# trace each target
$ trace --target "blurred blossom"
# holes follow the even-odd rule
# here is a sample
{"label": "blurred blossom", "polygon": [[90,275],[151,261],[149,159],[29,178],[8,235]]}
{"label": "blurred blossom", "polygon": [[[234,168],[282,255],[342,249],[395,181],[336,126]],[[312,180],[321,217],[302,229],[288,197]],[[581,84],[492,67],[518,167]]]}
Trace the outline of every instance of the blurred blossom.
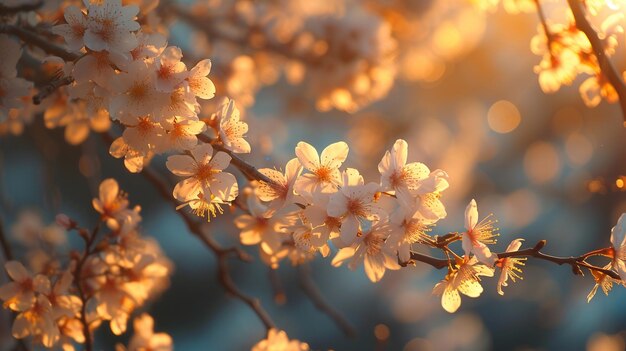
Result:
{"label": "blurred blossom", "polygon": [[613,335],[601,333],[598,333],[591,336],[591,338],[587,342],[587,351],[621,351],[626,349],[626,343],[622,335],[619,334]]}
{"label": "blurred blossom", "polygon": [[532,182],[539,184],[545,183],[553,180],[558,176],[561,169],[561,162],[556,149],[553,144],[541,141],[537,141],[529,146],[524,155],[524,168],[527,175]]}
{"label": "blurred blossom", "polygon": [[520,123],[521,119],[520,113],[516,106],[510,102],[505,100],[500,100],[492,105],[489,109],[487,116],[487,120],[490,128],[497,133],[505,134],[511,132],[517,128]]}

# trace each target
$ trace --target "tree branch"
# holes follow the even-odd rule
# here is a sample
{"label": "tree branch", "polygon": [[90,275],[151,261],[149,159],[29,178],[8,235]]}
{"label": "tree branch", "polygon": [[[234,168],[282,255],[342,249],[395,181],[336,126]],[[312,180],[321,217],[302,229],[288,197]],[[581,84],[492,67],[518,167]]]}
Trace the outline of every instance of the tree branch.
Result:
{"label": "tree branch", "polygon": [[[202,241],[204,245],[216,255],[218,262],[218,278],[223,286],[231,295],[247,304],[259,318],[267,329],[274,328],[275,324],[261,305],[259,299],[248,296],[241,291],[234,283],[230,275],[227,262],[229,257],[234,254],[239,260],[247,262],[251,260],[250,256],[238,247],[225,248],[221,246],[213,239],[209,236],[205,235],[200,224],[192,218],[188,212],[178,211],[177,212],[183,220],[191,233]],[[177,204],[171,193],[170,187],[164,179],[155,171],[147,166],[141,173],[145,178],[151,182],[165,200],[177,206]]]}
{"label": "tree branch", "polygon": [[0,216],[0,245],[2,246],[2,250],[5,261],[10,261],[14,259],[14,258],[11,247],[9,244],[5,234],[4,228],[4,224],[2,219]]}
{"label": "tree branch", "polygon": [[591,44],[592,50],[598,61],[602,73],[614,88],[618,95],[625,125],[626,125],[626,86],[620,74],[612,63],[605,51],[604,45],[598,34],[586,17],[582,2],[579,0],[568,0],[569,6],[573,14],[577,28],[585,34]]}
{"label": "tree branch", "polygon": [[260,172],[259,172],[257,168],[249,164],[238,156],[230,150],[225,147],[214,139],[205,134],[199,134],[198,139],[206,143],[210,143],[214,148],[220,151],[227,153],[231,158],[231,164],[241,171],[242,174],[249,180],[256,180],[265,182],[269,184],[278,185],[275,182]]}
{"label": "tree branch", "polygon": [[33,103],[38,106],[42,101],[53,93],[62,86],[69,85],[74,81],[73,77],[67,76],[59,79],[54,79],[44,86],[40,88],[38,94],[33,96]]}
{"label": "tree branch", "polygon": [[333,321],[342,331],[346,335],[350,337],[356,337],[356,330],[346,318],[342,314],[327,303],[324,299],[319,289],[313,280],[311,274],[311,270],[309,264],[303,264],[298,267],[298,273],[299,284],[301,288],[313,303],[316,308],[333,320]]}
{"label": "tree branch", "polygon": [[[621,280],[618,274],[612,270],[595,266],[585,262],[585,259],[594,255],[600,255],[609,249],[603,249],[595,250],[579,256],[561,257],[545,254],[540,251],[546,244],[547,240],[541,240],[532,248],[509,252],[494,253],[498,258],[521,257],[531,257],[555,263],[559,265],[567,264],[571,266],[575,275],[582,275],[582,268],[585,268],[602,273],[615,279]],[[449,266],[453,263],[447,259],[441,259],[415,252],[411,252],[411,260],[408,262],[400,262],[400,265],[404,267],[415,262],[423,262],[437,269],[441,269]]]}

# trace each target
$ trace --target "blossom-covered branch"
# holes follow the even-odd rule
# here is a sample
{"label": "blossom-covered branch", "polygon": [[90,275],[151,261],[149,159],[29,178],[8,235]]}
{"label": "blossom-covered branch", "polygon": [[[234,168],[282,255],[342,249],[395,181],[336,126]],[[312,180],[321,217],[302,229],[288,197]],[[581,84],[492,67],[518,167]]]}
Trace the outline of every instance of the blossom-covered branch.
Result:
{"label": "blossom-covered branch", "polygon": [[626,84],[616,68],[611,61],[604,44],[600,37],[587,18],[583,6],[584,1],[578,0],[567,0],[575,21],[577,28],[585,34],[591,45],[594,54],[597,59],[603,75],[608,79],[618,95],[625,125],[626,127]]}
{"label": "blossom-covered branch", "polygon": [[[561,265],[567,264],[571,266],[574,274],[578,275],[582,275],[582,268],[586,268],[593,271],[600,273],[617,280],[620,280],[618,273],[612,270],[592,265],[586,262],[585,259],[591,256],[599,255],[604,256],[610,255],[611,250],[610,248],[595,250],[585,254],[576,257],[572,256],[568,257],[560,257],[546,254],[540,251],[544,247],[547,242],[546,240],[540,240],[534,247],[515,251],[497,253],[493,253],[498,259],[531,257],[552,262]],[[411,261],[405,262],[401,262],[401,265],[406,266],[415,262],[421,262],[432,266],[437,269],[449,267],[455,263],[450,259],[441,259],[415,252],[411,252]]]}
{"label": "blossom-covered branch", "polygon": [[[205,234],[203,229],[198,222],[191,217],[188,212],[178,211],[178,213],[185,223],[191,233],[201,240],[205,245],[209,249],[215,254],[218,261],[218,278],[221,283],[228,293],[232,294],[236,298],[247,304],[259,318],[267,329],[275,328],[275,325],[268,313],[264,310],[260,302],[257,298],[253,298],[243,293],[234,283],[229,273],[228,262],[229,257],[234,256],[243,261],[249,262],[251,258],[243,251],[236,247],[224,248],[208,235]],[[166,181],[156,172],[149,168],[144,168],[141,174],[149,180],[162,196],[165,200],[175,204]]]}

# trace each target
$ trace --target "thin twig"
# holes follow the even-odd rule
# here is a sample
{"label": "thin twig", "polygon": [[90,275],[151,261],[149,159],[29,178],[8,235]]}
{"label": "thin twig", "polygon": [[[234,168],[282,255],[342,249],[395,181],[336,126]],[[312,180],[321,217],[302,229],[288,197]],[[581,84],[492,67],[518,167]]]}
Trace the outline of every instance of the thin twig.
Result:
{"label": "thin twig", "polygon": [[2,247],[2,251],[6,262],[7,261],[12,261],[14,258],[11,247],[10,246],[6,237],[4,229],[4,225],[2,217],[0,217],[0,244]]}
{"label": "thin twig", "polygon": [[[584,261],[587,258],[592,255],[597,255],[606,250],[606,249],[595,250],[589,253],[584,254],[580,256],[561,257],[545,254],[540,251],[546,245],[546,240],[542,240],[532,248],[509,252],[498,253],[494,253],[498,258],[519,257],[531,257],[552,262],[561,265],[567,264],[571,266],[575,274],[582,275],[582,268],[585,268],[602,273],[615,279],[621,280],[618,274],[612,270],[594,266]],[[428,264],[437,269],[441,269],[447,267],[452,263],[447,259],[441,259],[415,252],[411,252],[411,261],[407,262],[399,262],[403,267],[418,262],[422,262]]]}
{"label": "thin twig", "polygon": [[554,44],[554,35],[550,30],[545,13],[541,5],[540,0],[535,0],[535,4],[537,8],[537,12],[539,17],[540,22],[544,30],[546,36],[547,44],[548,49],[551,56],[552,54],[553,57],[552,46],[553,42]]}
{"label": "thin twig", "polygon": [[614,88],[619,98],[619,102],[622,110],[623,118],[626,125],[626,85],[617,69],[612,63],[608,55],[606,54],[604,45],[598,34],[586,17],[582,2],[579,0],[568,0],[569,6],[573,14],[576,25],[577,28],[585,34],[591,44],[592,50],[598,61],[599,66],[603,75],[607,78],[609,82]]}
{"label": "thin twig", "polygon": [[301,288],[313,303],[316,308],[328,316],[342,330],[344,334],[350,337],[356,337],[356,330],[346,318],[342,314],[327,303],[324,299],[319,289],[312,279],[310,265],[304,264],[297,267],[299,268],[298,273],[299,284]]}
{"label": "thin twig", "polygon": [[[203,242],[206,247],[216,255],[218,262],[218,279],[228,293],[247,304],[257,316],[268,330],[276,326],[269,315],[262,306],[259,299],[251,297],[245,294],[234,284],[228,268],[228,258],[233,255],[242,261],[247,262],[251,261],[251,257],[240,248],[235,246],[231,247],[223,247],[211,237],[205,234],[201,224],[194,219],[188,212],[182,211],[177,211],[191,233]],[[174,205],[178,205],[171,192],[171,187],[165,179],[157,172],[149,167],[145,167],[141,173],[156,189],[163,199]],[[103,133],[103,139],[110,144],[115,138],[109,133]]]}
{"label": "thin twig", "polygon": [[[251,257],[238,247],[223,248],[213,239],[209,236],[205,235],[200,224],[192,218],[188,212],[181,211],[177,211],[187,226],[191,233],[201,240],[216,256],[218,260],[218,277],[221,283],[227,291],[236,298],[247,304],[254,312],[262,322],[267,329],[274,328],[275,324],[261,305],[259,299],[248,296],[241,291],[234,283],[230,275],[228,268],[228,257],[234,254],[239,259],[243,261],[251,261]],[[150,181],[166,201],[176,205],[176,202],[172,196],[170,188],[158,173],[147,166],[141,173],[144,177]]]}
{"label": "thin twig", "polygon": [[33,103],[38,106],[42,101],[53,93],[62,86],[69,85],[74,82],[74,78],[70,76],[68,76],[58,79],[54,79],[44,86],[40,88],[38,94],[33,96]]}
{"label": "thin twig", "polygon": [[210,143],[214,148],[220,151],[227,153],[231,158],[231,164],[241,171],[245,177],[249,180],[256,180],[265,182],[269,184],[277,185],[275,182],[262,173],[255,167],[251,165],[242,159],[237,155],[230,150],[223,146],[221,143],[205,134],[199,134],[198,139],[206,143]]}

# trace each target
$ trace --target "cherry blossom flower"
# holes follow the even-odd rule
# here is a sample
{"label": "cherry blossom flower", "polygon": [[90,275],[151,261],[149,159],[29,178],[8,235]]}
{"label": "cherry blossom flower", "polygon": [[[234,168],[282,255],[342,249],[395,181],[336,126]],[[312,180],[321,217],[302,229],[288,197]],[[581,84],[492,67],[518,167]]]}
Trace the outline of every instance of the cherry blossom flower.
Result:
{"label": "cherry blossom flower", "polygon": [[268,337],[260,341],[252,347],[251,351],[306,351],[310,350],[308,344],[301,342],[297,340],[289,340],[288,336],[284,331],[273,328],[268,331]]}
{"label": "cherry blossom flower", "polygon": [[72,51],[80,51],[84,46],[84,37],[88,24],[87,16],[76,6],[70,5],[64,9],[64,17],[67,23],[57,25],[52,28],[53,33],[64,37],[69,49]]}
{"label": "cherry blossom flower", "polygon": [[72,318],[78,316],[82,306],[82,302],[79,297],[69,293],[69,290],[72,284],[74,278],[70,271],[64,271],[59,277],[52,287],[41,292],[48,298],[52,307],[52,313],[55,320],[62,318]]}
{"label": "cherry blossom flower", "polygon": [[411,190],[416,190],[420,182],[428,177],[430,173],[428,167],[421,163],[415,162],[407,164],[408,146],[407,142],[399,138],[394,144],[391,151],[387,151],[378,165],[378,169],[381,174],[381,191],[400,192],[408,193]]}
{"label": "cherry blossom flower", "polygon": [[155,121],[165,125],[172,122],[175,119],[197,119],[197,111],[199,111],[199,106],[193,93],[189,90],[186,81],[177,86],[171,92],[160,94],[163,100],[160,104],[156,106],[152,115]]}
{"label": "cherry blossom flower", "polygon": [[197,63],[189,72],[187,79],[191,92],[198,97],[202,99],[210,99],[214,97],[216,89],[214,83],[206,76],[210,73],[211,65],[211,60],[206,59]]}
{"label": "cherry blossom flower", "polygon": [[[518,266],[519,265],[523,266],[527,258],[525,257],[508,257],[496,260],[496,266],[501,268],[501,273],[498,282],[497,286],[497,290],[498,294],[503,295],[502,286],[508,286],[507,283],[509,276],[514,283],[518,279],[523,279],[521,275],[522,271]],[[522,244],[523,239],[515,239],[507,246],[506,252],[511,252],[518,251]]]}
{"label": "cherry blossom flower", "polygon": [[[587,297],[587,301],[588,303],[592,300],[596,293],[601,286],[603,293],[608,296],[609,293],[612,289],[614,283],[618,284],[622,284],[622,282],[613,278],[605,273],[594,270],[590,270],[591,273],[595,282],[594,286],[590,292]],[[603,269],[611,269],[611,263],[603,267]]]}
{"label": "cherry blossom flower", "polygon": [[155,59],[155,81],[157,90],[163,92],[171,92],[180,84],[184,81],[188,74],[185,64],[181,60],[183,55],[180,49],[181,48],[169,46]]}
{"label": "cherry blossom flower", "polygon": [[619,275],[622,280],[622,282],[626,282],[626,213],[623,213],[618,220],[617,224],[612,228],[611,232],[611,236],[610,240],[612,245],[612,255],[613,261],[612,265],[614,269],[616,269]]}
{"label": "cherry blossom flower", "polygon": [[[130,351],[141,351],[145,350],[158,351],[170,351],[174,349],[172,339],[167,333],[154,333],[154,320],[149,314],[144,313],[134,319],[133,325],[134,327],[134,333],[129,342],[127,350]],[[118,347],[117,350],[126,350],[122,347]]]}
{"label": "cherry blossom flower", "polygon": [[312,225],[314,234],[327,240],[332,240],[334,245],[339,248],[343,248],[347,245],[341,241],[339,237],[341,223],[341,218],[329,216],[327,212],[328,204],[330,200],[330,194],[318,193],[314,193],[311,199],[308,200],[308,204],[303,211],[303,215]]}
{"label": "cherry blossom flower", "polygon": [[360,235],[351,246],[340,249],[332,261],[332,265],[336,267],[341,266],[346,260],[350,259],[348,266],[352,271],[362,262],[364,262],[365,272],[368,278],[373,282],[377,282],[383,278],[386,269],[396,270],[400,268],[398,264],[394,246],[384,244],[390,234],[390,229],[387,225],[378,223],[372,226],[370,230]]}
{"label": "cherry blossom flower", "polygon": [[399,206],[390,217],[391,234],[389,240],[390,245],[396,245],[398,252],[398,257],[401,262],[409,262],[411,250],[413,244],[423,242],[427,242],[432,239],[427,233],[434,222],[424,219],[414,208],[407,204],[403,206]]}
{"label": "cherry blossom flower", "polygon": [[50,348],[59,340],[60,336],[59,328],[54,318],[53,309],[49,300],[43,295],[39,294],[31,308],[18,314],[15,319],[12,330],[12,335],[18,339],[22,339],[30,335],[38,337],[44,346]]}
{"label": "cherry blossom flower", "polygon": [[463,233],[462,244],[463,249],[468,258],[471,252],[476,256],[479,261],[492,267],[497,258],[486,245],[493,244],[497,241],[494,238],[499,235],[496,232],[498,228],[494,228],[495,220],[491,219],[491,214],[478,223],[478,215],[477,204],[473,198],[468,205],[465,212],[465,222],[466,232]]}
{"label": "cherry blossom flower", "polygon": [[134,20],[139,11],[139,7],[135,5],[122,6],[121,0],[109,0],[102,2],[91,2],[88,6],[88,20],[87,27],[84,33],[84,40],[85,46],[94,51],[101,51],[118,52],[122,53],[129,52],[137,46],[137,39],[133,32],[140,29],[140,24]]}
{"label": "cherry blossom flower", "polygon": [[103,181],[99,187],[99,198],[94,198],[92,202],[94,209],[102,215],[102,219],[106,222],[108,227],[112,230],[117,231],[121,234],[127,233],[135,228],[141,220],[139,213],[141,207],[137,206],[132,209],[127,208],[129,205],[126,194],[119,189],[119,185],[115,179],[110,178]]}
{"label": "cherry blossom flower", "polygon": [[442,281],[436,284],[433,290],[433,294],[442,295],[441,303],[443,308],[449,313],[453,313],[460,307],[461,303],[460,293],[473,298],[478,298],[483,291],[480,281],[480,276],[492,277],[494,274],[494,269],[477,263],[475,256],[470,259],[456,264],[456,268],[451,270]]}
{"label": "cherry blossom flower", "polygon": [[235,153],[249,153],[251,150],[250,145],[244,138],[244,134],[246,134],[248,130],[248,125],[244,122],[240,120],[240,113],[233,100],[229,100],[226,98],[222,105],[220,110],[217,115],[219,122],[219,138],[227,149],[228,149]]}
{"label": "cherry blossom flower", "polygon": [[129,315],[136,306],[136,301],[133,300],[133,296],[124,288],[126,282],[124,278],[120,276],[107,275],[101,278],[101,281],[93,296],[89,301],[90,309],[95,309],[97,314],[101,319],[110,321],[110,328],[114,335],[120,335],[126,331]]}
{"label": "cherry blossom flower", "polygon": [[321,157],[318,154],[316,148],[305,142],[299,142],[295,148],[295,152],[297,157],[305,169],[310,172],[299,177],[296,181],[295,186],[295,190],[297,194],[311,193],[319,191],[329,193],[334,192],[341,183],[341,175],[339,168],[343,163],[347,157],[349,149],[345,142],[337,142],[326,147],[322,152]]}
{"label": "cherry blossom flower", "polygon": [[614,103],[618,101],[618,95],[615,89],[602,72],[598,70],[596,74],[586,79],[579,87],[579,91],[584,102],[589,107],[596,107],[601,102],[603,97],[608,103]]}
{"label": "cherry blossom flower", "polygon": [[269,207],[274,210],[278,210],[294,202],[294,185],[302,171],[302,167],[298,159],[294,158],[286,163],[284,174],[275,169],[265,168],[259,169],[259,172],[263,174],[273,181],[273,183],[267,183],[263,181],[259,181],[258,185],[255,189],[255,195],[262,201],[270,203]]}
{"label": "cherry blossom flower", "polygon": [[135,61],[128,65],[127,72],[123,72],[115,76],[115,80],[112,84],[112,91],[115,95],[111,98],[110,109],[111,117],[117,119],[121,117],[123,113],[129,114],[135,116],[141,116],[148,115],[157,110],[165,104],[164,98],[165,94],[158,92],[155,87],[155,78],[146,63],[139,61]]}
{"label": "cherry blossom flower", "polygon": [[109,152],[113,157],[118,158],[124,158],[124,164],[128,171],[135,173],[141,172],[143,168],[149,161],[152,158],[153,154],[152,152],[148,153],[147,155],[136,150],[126,143],[123,137],[120,137],[113,141],[110,147]]}
{"label": "cherry blossom flower", "polygon": [[59,246],[65,244],[67,241],[67,233],[62,227],[54,223],[47,226],[45,226],[39,214],[27,210],[20,213],[16,222],[11,229],[12,236],[26,246],[33,247],[43,242],[55,246]]}
{"label": "cherry blossom flower", "polygon": [[232,174],[222,171],[229,165],[231,158],[228,154],[220,151],[213,155],[213,147],[209,144],[204,143],[197,146],[191,150],[191,156],[187,155],[173,155],[168,158],[166,164],[169,170],[175,174],[182,177],[188,177],[177,184],[173,192],[173,196],[180,201],[187,201],[192,197],[197,195],[200,189],[205,197],[211,194],[220,199],[227,202],[232,201],[238,194],[238,187],[236,179]]}
{"label": "cherry blossom flower", "polygon": [[156,57],[161,54],[165,48],[167,43],[167,39],[163,35],[159,33],[147,33],[140,31],[136,35],[138,43],[136,47],[130,52],[132,59],[136,61],[148,60]]}
{"label": "cherry blossom flower", "polygon": [[[83,83],[91,81],[96,83],[101,87],[115,90],[117,83],[117,76],[114,67],[124,67],[127,69],[136,69],[132,67],[127,67],[130,63],[127,56],[103,51],[101,52],[93,52],[78,59],[75,64],[72,70],[72,75],[77,83]],[[107,94],[109,93],[107,89]]]}
{"label": "cherry blossom flower", "polygon": [[198,192],[195,196],[192,196],[186,201],[181,205],[177,206],[177,210],[187,206],[189,206],[194,214],[200,217],[206,217],[207,221],[210,221],[210,219],[216,217],[218,213],[221,214],[223,213],[222,205],[228,205],[229,203],[222,200],[214,195],[210,194],[209,193],[209,197],[205,197],[204,193],[199,189]]}
{"label": "cherry blossom flower", "polygon": [[[434,223],[441,219],[445,218],[447,214],[445,207],[441,199],[441,192],[447,189],[449,185],[447,180],[448,176],[446,172],[439,170],[435,170],[425,179],[421,181],[418,189],[412,192],[415,197],[415,202],[414,206],[417,213],[424,219]],[[403,192],[399,192],[398,199],[405,203],[410,201]]]}
{"label": "cherry blossom flower", "polygon": [[290,232],[296,248],[304,252],[312,254],[319,251],[323,257],[327,257],[330,252],[330,248],[328,244],[328,238],[320,235],[319,232],[315,232],[311,223],[307,221],[305,217],[301,217],[301,222],[291,226],[284,227],[285,232]]}
{"label": "cherry blossom flower", "polygon": [[9,261],[5,264],[5,268],[9,276],[13,281],[6,284],[0,287],[0,299],[4,301],[4,306],[14,311],[26,311],[32,307],[36,300],[35,293],[45,291],[46,287],[50,285],[49,279],[42,275],[33,276],[20,262],[14,261]]}
{"label": "cherry blossom flower", "polygon": [[361,227],[361,221],[372,221],[379,220],[387,216],[384,210],[375,203],[375,195],[379,189],[379,185],[374,183],[364,184],[363,178],[356,169],[348,168],[343,174],[343,183],[339,191],[331,195],[327,210],[329,216],[334,217],[341,217],[341,229],[340,236],[342,241],[346,244],[351,244],[356,237]]}
{"label": "cherry blossom flower", "polygon": [[250,214],[245,214],[238,216],[235,220],[235,226],[241,230],[239,237],[242,244],[247,245],[255,245],[259,244],[262,250],[269,254],[273,254],[279,250],[286,234],[283,228],[286,224],[282,222],[280,216],[272,216],[264,205],[263,205],[252,196],[248,198],[247,203]]}
{"label": "cherry blossom flower", "polygon": [[206,124],[198,119],[176,119],[172,124],[166,123],[165,128],[167,131],[166,140],[167,138],[167,148],[178,151],[183,151],[192,149],[197,145],[198,141],[197,135],[202,133],[206,128]]}
{"label": "cherry blossom flower", "polygon": [[154,123],[149,116],[144,116],[140,117],[128,117],[122,118],[126,127],[122,135],[125,143],[135,150],[142,154],[146,155],[150,152],[159,153],[165,149],[165,130],[160,124]]}

